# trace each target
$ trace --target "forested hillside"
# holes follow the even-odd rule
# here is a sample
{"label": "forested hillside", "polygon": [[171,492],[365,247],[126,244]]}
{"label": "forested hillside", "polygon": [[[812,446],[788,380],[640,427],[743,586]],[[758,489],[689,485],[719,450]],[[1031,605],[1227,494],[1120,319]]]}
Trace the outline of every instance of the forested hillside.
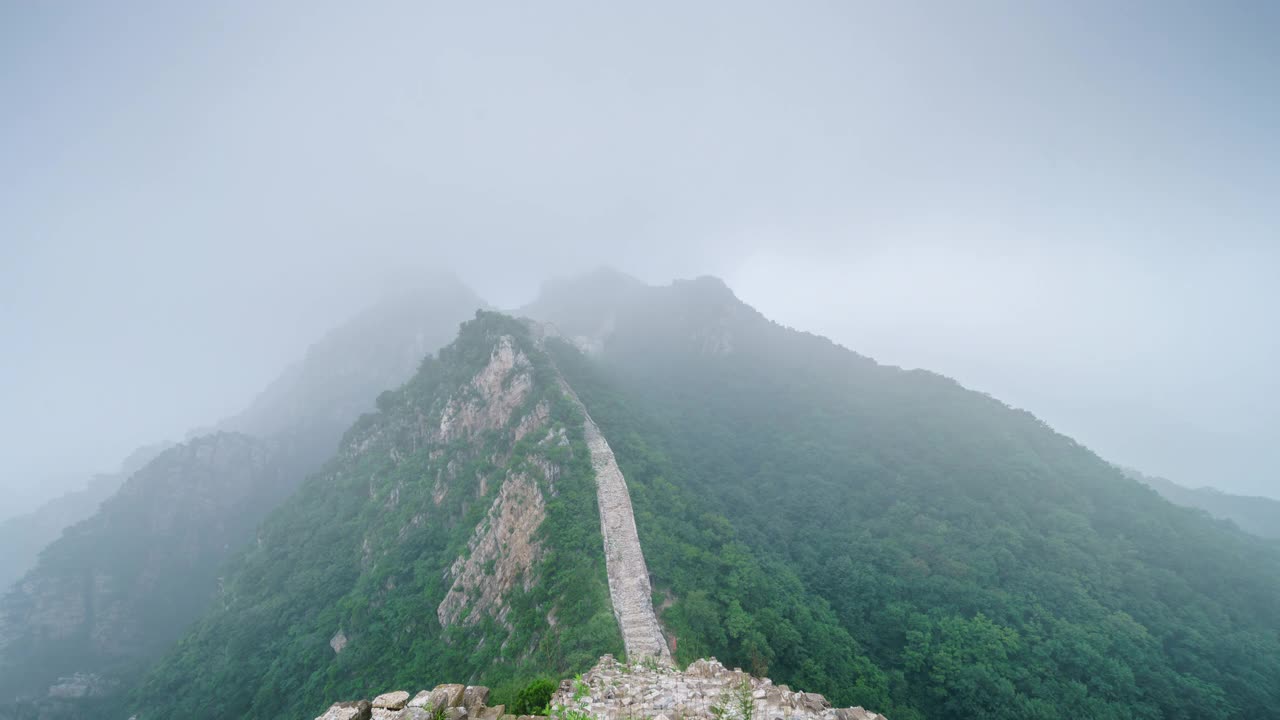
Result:
{"label": "forested hillside", "polygon": [[465,326],[456,342],[423,362],[413,381],[379,397],[377,413],[363,417],[346,436],[340,455],[264,524],[257,544],[233,565],[215,609],[152,674],[135,699],[141,718],[249,718],[310,717],[331,701],[361,695],[367,688],[421,683],[423,678],[481,679],[499,687],[522,677],[587,668],[601,652],[621,653],[621,638],[610,608],[591,465],[582,434],[582,417],[560,390],[557,375],[522,323],[487,312]]}
{"label": "forested hillside", "polygon": [[[663,619],[678,638],[679,660],[710,654],[829,695],[837,703],[879,707],[889,718],[1177,718],[1210,710],[1215,717],[1266,718],[1280,706],[1280,557],[1274,546],[1169,503],[1031,416],[934,374],[880,366],[824,339],[778,327],[741,303],[718,281],[705,279],[647,291],[579,298],[596,315],[613,308],[602,355],[588,359],[562,345],[557,361],[611,441],[632,489],[639,527],[656,585],[670,594]],[[543,317],[574,328],[576,317]]]}
{"label": "forested hillside", "polygon": [[16,706],[0,705],[0,717],[80,717],[118,711],[119,685],[135,680],[144,667],[180,637],[188,624],[202,613],[217,586],[217,568],[253,531],[265,507],[272,507],[290,493],[298,467],[295,457],[286,449],[240,434],[216,433],[170,448],[135,474],[90,518],[74,526],[41,554],[39,563],[0,601],[0,697],[20,699]]}
{"label": "forested hillside", "polygon": [[620,650],[602,568],[600,535],[579,419],[556,387],[561,379],[578,395],[607,438],[626,476],[662,622],[679,662],[707,655],[827,696],[838,705],[872,706],[894,720],[947,718],[1268,718],[1280,704],[1280,557],[1275,545],[1165,500],[1032,416],[931,373],[882,366],[823,339],[772,324],[712,278],[653,288],[595,278],[583,288],[565,281],[525,311],[552,326],[543,342],[509,317],[484,313],[447,349],[348,433],[341,455],[266,522],[257,544],[231,567],[220,604],[153,674],[134,700],[141,719],[298,716],[369,689],[454,680],[495,685],[507,696],[536,674],[584,671],[598,654]]}

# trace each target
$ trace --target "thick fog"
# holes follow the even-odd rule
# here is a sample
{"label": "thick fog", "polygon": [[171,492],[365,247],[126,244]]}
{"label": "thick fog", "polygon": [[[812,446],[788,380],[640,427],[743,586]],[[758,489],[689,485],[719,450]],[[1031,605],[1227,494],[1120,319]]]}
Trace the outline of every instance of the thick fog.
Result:
{"label": "thick fog", "polygon": [[784,324],[821,333],[883,362],[935,370],[1032,412],[1114,461],[1184,483],[1280,497],[1280,322],[1280,138],[1280,6],[1272,3],[733,3],[328,3],[9,3],[0,8],[0,422],[0,517],[30,506],[90,471],[111,470],[137,445],[181,436],[240,409],[311,342],[387,288],[448,267],[495,306],[514,307],[530,299],[543,279],[608,264],[654,283],[703,274],[721,275],[743,299]]}

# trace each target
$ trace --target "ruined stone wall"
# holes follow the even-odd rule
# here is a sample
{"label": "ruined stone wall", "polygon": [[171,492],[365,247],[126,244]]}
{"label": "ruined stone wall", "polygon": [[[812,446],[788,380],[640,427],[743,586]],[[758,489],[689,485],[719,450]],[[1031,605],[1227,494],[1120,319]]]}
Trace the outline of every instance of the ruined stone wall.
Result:
{"label": "ruined stone wall", "polygon": [[[766,678],[756,678],[738,669],[730,670],[713,658],[693,662],[683,672],[650,658],[626,665],[607,654],[580,680],[564,680],[552,698],[550,720],[587,717],[593,720],[887,720],[882,716],[859,707],[834,709],[821,694],[793,691],[785,685],[776,685]],[[432,691],[423,690],[413,697],[406,691],[388,692],[373,699],[335,704],[315,720],[549,720],[538,716],[516,716],[505,713],[505,706],[488,707],[489,689],[459,685],[439,685]]]}
{"label": "ruined stone wall", "polygon": [[576,403],[584,417],[584,432],[596,478],[597,494],[611,601],[623,638],[628,659],[634,661],[649,657],[665,665],[671,665],[671,655],[660,629],[652,603],[652,588],[637,532],[627,485],[609,444],[571,388],[562,381],[562,387],[567,396]]}
{"label": "ruined stone wall", "polygon": [[408,691],[391,691],[375,697],[372,701],[366,700],[335,703],[315,720],[501,720],[535,720],[534,716],[517,716],[506,714],[504,705],[488,707],[489,688],[481,686],[466,686],[459,684],[441,684],[430,690],[422,690],[412,697]]}

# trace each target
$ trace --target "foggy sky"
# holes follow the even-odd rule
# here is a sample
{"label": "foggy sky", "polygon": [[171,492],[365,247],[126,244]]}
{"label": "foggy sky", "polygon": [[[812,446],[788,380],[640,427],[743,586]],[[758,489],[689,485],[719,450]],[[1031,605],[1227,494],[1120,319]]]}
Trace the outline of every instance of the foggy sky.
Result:
{"label": "foggy sky", "polygon": [[518,307],[548,278],[608,264],[652,282],[715,273],[767,315],[889,363],[935,370],[1036,414],[1110,459],[1184,483],[1280,497],[1280,388],[1276,379],[1280,203],[1280,7],[1272,3],[635,3],[376,3],[76,3],[0,6],[0,473],[0,517],[52,492],[67,473],[112,469],[131,449],[234,414],[317,337],[380,293],[432,268],[450,268],[495,306]]}

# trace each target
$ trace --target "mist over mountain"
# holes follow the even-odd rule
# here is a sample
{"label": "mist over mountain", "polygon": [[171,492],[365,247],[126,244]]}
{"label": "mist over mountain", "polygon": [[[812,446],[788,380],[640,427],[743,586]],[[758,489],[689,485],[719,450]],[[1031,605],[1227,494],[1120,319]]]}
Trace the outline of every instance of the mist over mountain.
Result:
{"label": "mist over mountain", "polygon": [[149,457],[135,455],[118,476],[105,478],[91,491],[103,494],[100,508],[91,497],[73,496],[52,501],[48,511],[1,525],[8,577],[0,603],[0,717],[74,718],[111,712],[141,672],[208,607],[220,585],[219,566],[253,538],[259,522],[335,452],[341,436],[362,413],[372,409],[378,393],[409,378],[425,356],[455,334],[458,324],[484,303],[452,277],[424,278],[414,289],[398,291],[332,330],[264,391],[247,409],[211,431],[193,431],[187,441]]}
{"label": "mist over mountain", "polygon": [[1274,137],[1277,8],[1270,3],[988,4],[787,5],[734,1],[583,8],[574,3],[502,8],[397,3],[367,15],[340,5],[233,3],[209,7],[131,0],[129,7],[18,5],[0,7],[0,93],[14,109],[0,138],[0,328],[8,351],[0,360],[0,392],[12,409],[0,417],[0,485],[17,497],[43,479],[110,468],[135,447],[238,412],[317,336],[403,278],[447,266],[497,308],[527,304],[545,279],[611,264],[653,284],[713,273],[774,320],[823,335],[887,364],[938,371],[1039,415],[1114,461],[1188,485],[1209,483],[1227,492],[1280,498],[1275,316],[1280,145]]}
{"label": "mist over mountain", "polygon": [[169,447],[170,443],[160,443],[139,449],[126,458],[116,473],[94,475],[84,487],[66,493],[46,502],[31,512],[0,521],[0,594],[33,565],[40,551],[60,536],[64,529],[94,514],[102,502],[115,493],[127,478]]}
{"label": "mist over mountain", "polygon": [[1123,3],[779,3],[762,0],[482,3],[119,0],[111,3],[0,3],[0,720],[1255,720],[1280,716],[1280,194],[1280,3],[1135,0]]}
{"label": "mist over mountain", "polygon": [[1270,539],[1280,539],[1280,502],[1269,498],[1232,495],[1210,487],[1188,488],[1163,478],[1144,474],[1131,468],[1122,468],[1126,475],[1151,487],[1172,503],[1201,510],[1216,518],[1231,521],[1245,531]]}
{"label": "mist over mountain", "polygon": [[1176,507],[1033,416],[932,373],[883,366],[821,338],[773,324],[713,277],[651,287],[609,270],[554,283],[525,310],[538,324],[484,312],[406,385],[379,398],[379,411],[354,425],[337,458],[264,522],[259,544],[231,562],[215,609],[148,676],[130,704],[140,717],[306,716],[337,700],[424,677],[489,684],[507,698],[542,674],[572,674],[603,653],[621,653],[629,615],[618,608],[612,568],[598,554],[606,521],[604,471],[587,440],[598,432],[626,481],[664,643],[678,664],[709,654],[844,703],[876,708],[890,717],[1169,717],[1186,708],[1214,707],[1222,717],[1263,717],[1278,696],[1280,548],[1193,511]]}

